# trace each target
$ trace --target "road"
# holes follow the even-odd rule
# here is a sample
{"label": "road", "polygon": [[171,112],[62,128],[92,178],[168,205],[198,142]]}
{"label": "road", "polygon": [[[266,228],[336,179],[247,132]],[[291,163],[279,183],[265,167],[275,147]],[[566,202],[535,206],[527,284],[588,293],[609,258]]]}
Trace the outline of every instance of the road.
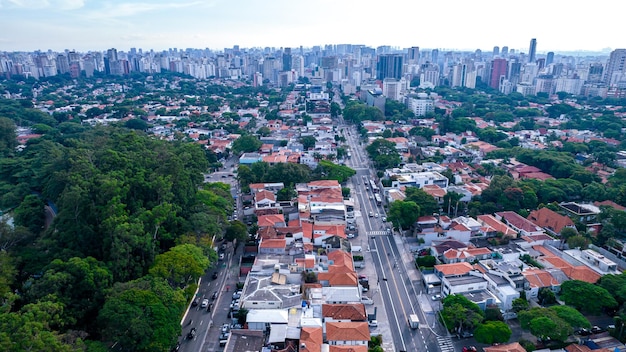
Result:
{"label": "road", "polygon": [[[219,345],[220,326],[224,323],[231,322],[228,313],[233,291],[238,280],[238,268],[241,245],[236,253],[231,244],[227,242],[223,260],[219,260],[216,266],[205,273],[200,280],[200,284],[196,296],[201,299],[208,298],[211,305],[211,312],[204,308],[190,306],[181,323],[182,327],[182,335],[179,339],[181,352],[217,351],[222,349]],[[238,187],[233,171],[237,166],[237,160],[234,156],[225,161],[222,169],[210,174],[204,174],[205,182],[221,182],[231,185],[231,192],[236,201],[236,208],[234,214],[241,214],[241,200],[237,197]],[[196,336],[192,339],[187,339],[187,335],[194,326],[196,330]],[[219,294],[214,301],[212,296],[215,291]],[[214,272],[218,273],[217,279],[212,278]]]}
{"label": "road", "polygon": [[[366,237],[373,263],[378,278],[376,283],[369,282],[380,293],[379,298],[383,304],[388,324],[388,331],[396,351],[424,351],[428,352],[443,351],[447,352],[447,348],[439,348],[450,343],[444,332],[436,323],[436,319],[427,296],[421,290],[416,270],[412,265],[412,258],[407,253],[402,241],[397,234],[387,230],[393,227],[388,223],[382,221],[386,216],[385,209],[370,198],[373,194],[368,180],[376,180],[373,169],[370,164],[367,154],[359,142],[359,137],[355,128],[344,125],[339,126],[345,130],[344,135],[350,147],[351,157],[346,164],[356,170],[356,174],[352,179],[352,194],[358,204],[357,217],[361,214],[362,223],[358,223],[360,233]],[[419,329],[413,330],[408,325],[408,318],[409,314],[417,314],[420,319],[421,325]],[[420,303],[429,310],[426,314],[421,307]]]}

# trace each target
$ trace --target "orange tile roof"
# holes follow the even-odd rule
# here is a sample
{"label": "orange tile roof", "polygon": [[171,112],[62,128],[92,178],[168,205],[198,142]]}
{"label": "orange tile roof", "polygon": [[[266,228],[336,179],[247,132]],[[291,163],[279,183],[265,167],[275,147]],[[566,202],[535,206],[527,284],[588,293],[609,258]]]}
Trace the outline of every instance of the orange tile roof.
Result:
{"label": "orange tile roof", "polygon": [[440,197],[438,198],[444,197],[447,193],[447,191],[437,185],[424,185],[422,188],[424,191],[434,197]]}
{"label": "orange tile roof", "polygon": [[255,202],[257,202],[267,199],[274,202],[276,201],[276,197],[275,196],[272,192],[266,190],[262,190],[256,193],[255,194]]}
{"label": "orange tile roof", "polygon": [[304,352],[321,352],[321,348],[323,344],[323,331],[321,327],[302,327],[300,335],[300,342],[301,346],[299,351]]}
{"label": "orange tile roof", "polygon": [[268,215],[262,215],[258,217],[257,224],[259,227],[270,226],[275,226],[276,224],[283,223],[285,222],[284,217],[282,214],[272,214]]}
{"label": "orange tile roof", "polygon": [[492,228],[497,232],[500,232],[509,237],[516,236],[517,232],[508,226],[504,223],[498,220],[492,215],[487,214],[485,215],[479,215],[476,219],[480,222],[487,225]]}
{"label": "orange tile roof", "polygon": [[513,343],[500,345],[484,347],[483,350],[486,352],[527,352],[524,347],[523,347],[518,343],[520,342],[515,342]]}
{"label": "orange tile roof", "polygon": [[333,266],[329,266],[329,272],[318,272],[318,281],[328,281],[329,286],[347,286],[354,287],[358,286],[358,278],[355,272],[350,270],[344,266],[333,268]]}
{"label": "orange tile roof", "polygon": [[369,350],[368,349],[367,345],[330,345],[329,348],[329,352],[366,352]]}
{"label": "orange tile roof", "polygon": [[326,322],[326,339],[329,341],[370,341],[370,332],[367,322]]}
{"label": "orange tile roof", "polygon": [[351,254],[348,253],[342,250],[336,250],[328,253],[328,259],[333,261],[333,264],[329,266],[329,272],[341,271],[342,272],[350,271],[354,272],[353,260]]}
{"label": "orange tile roof", "polygon": [[556,233],[560,233],[563,228],[568,227],[574,227],[574,223],[569,217],[559,214],[554,211],[545,207],[537,210],[531,211],[527,218],[529,220],[540,227],[547,228]]}
{"label": "orange tile roof", "polygon": [[457,263],[445,264],[435,265],[435,269],[440,272],[446,276],[460,275],[464,275],[468,273],[474,269],[469,263],[465,262]]}
{"label": "orange tile roof", "polygon": [[261,248],[285,248],[286,246],[286,240],[284,239],[265,239],[267,240],[262,240],[259,246]]}
{"label": "orange tile roof", "polygon": [[529,283],[531,287],[535,288],[539,288],[548,287],[559,285],[558,281],[548,272],[544,270],[538,269],[529,269],[522,272],[524,276]]}
{"label": "orange tile roof", "polygon": [[307,184],[311,187],[340,187],[340,185],[338,181],[336,180],[318,180],[316,181],[312,181]]}
{"label": "orange tile roof", "polygon": [[367,315],[365,307],[362,303],[356,303],[354,304],[322,304],[322,318],[331,318],[335,320],[367,321]]}

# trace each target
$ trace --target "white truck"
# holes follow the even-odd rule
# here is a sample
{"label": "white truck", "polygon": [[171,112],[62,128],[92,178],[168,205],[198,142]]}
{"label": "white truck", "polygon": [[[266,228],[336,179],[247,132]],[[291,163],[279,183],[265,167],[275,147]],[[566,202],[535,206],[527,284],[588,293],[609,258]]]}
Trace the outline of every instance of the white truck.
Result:
{"label": "white truck", "polygon": [[417,315],[415,314],[410,314],[408,320],[409,327],[412,329],[416,329],[419,328],[419,319]]}

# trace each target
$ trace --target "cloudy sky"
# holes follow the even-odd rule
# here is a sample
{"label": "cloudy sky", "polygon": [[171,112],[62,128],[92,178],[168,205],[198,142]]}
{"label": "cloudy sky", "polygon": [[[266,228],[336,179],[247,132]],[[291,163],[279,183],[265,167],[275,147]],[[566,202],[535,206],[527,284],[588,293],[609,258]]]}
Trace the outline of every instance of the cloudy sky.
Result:
{"label": "cloudy sky", "polygon": [[596,50],[625,47],[623,11],[616,8],[619,0],[596,0],[592,2],[556,0],[528,0],[522,1],[480,0],[226,0],[0,0],[0,51],[63,50],[102,50],[112,47],[125,51],[132,47],[159,50],[170,48],[202,48],[221,49],[235,45],[242,47],[290,47],[348,43],[374,46],[389,45],[403,48],[413,46],[424,48],[490,50],[495,46],[506,46],[527,52],[530,39],[537,38],[537,51]]}

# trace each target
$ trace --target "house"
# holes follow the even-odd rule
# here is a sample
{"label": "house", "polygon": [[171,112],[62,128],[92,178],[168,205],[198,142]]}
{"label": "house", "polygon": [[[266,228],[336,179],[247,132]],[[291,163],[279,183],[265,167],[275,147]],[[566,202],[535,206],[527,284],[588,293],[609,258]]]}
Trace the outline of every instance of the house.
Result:
{"label": "house", "polygon": [[600,208],[592,204],[581,204],[574,202],[564,202],[559,204],[560,207],[566,211],[569,216],[577,219],[581,222],[586,224],[596,221],[597,217],[600,213]]}
{"label": "house", "polygon": [[560,291],[560,282],[547,271],[540,269],[527,269],[522,272],[523,277],[524,276],[528,283],[526,290],[526,298],[537,297],[540,288],[548,288],[555,292]]}
{"label": "house", "polygon": [[322,316],[325,322],[331,322],[335,321],[339,322],[362,321],[367,321],[367,313],[364,304],[360,303],[354,303],[350,304],[322,304]]}
{"label": "house", "polygon": [[563,229],[567,227],[575,229],[574,223],[569,217],[559,214],[552,210],[546,207],[531,211],[527,218],[536,225],[541,227],[551,234],[555,235],[559,235]]}
{"label": "house", "polygon": [[473,262],[477,260],[481,260],[488,259],[492,257],[492,252],[487,248],[484,247],[480,248],[476,248],[454,249],[449,249],[443,253],[443,262],[447,264],[451,263],[466,262]]}
{"label": "house", "polygon": [[473,266],[466,262],[462,262],[458,263],[454,263],[435,265],[434,268],[435,274],[440,277],[444,277],[463,276],[467,275],[474,270]]}
{"label": "house", "polygon": [[543,229],[535,224],[516,213],[511,211],[505,211],[495,213],[496,219],[503,221],[515,230],[519,232],[521,236],[539,235],[544,233]]}
{"label": "house", "polygon": [[267,190],[262,190],[254,194],[255,200],[255,207],[256,209],[267,208],[272,208],[277,206],[276,200],[276,196],[271,192]]}
{"label": "house", "polygon": [[367,346],[370,339],[370,332],[367,322],[326,322],[325,326],[326,328],[326,339],[329,345],[354,345]]}
{"label": "house", "polygon": [[286,239],[262,239],[259,245],[259,254],[286,254]]}
{"label": "house", "polygon": [[[485,347],[483,348],[484,352],[526,352],[525,348],[521,346],[519,342],[514,342],[514,343],[491,346]],[[573,351],[568,351],[571,352],[575,352]]]}
{"label": "house", "polygon": [[300,345],[299,352],[321,352],[323,343],[323,329],[320,327],[302,327],[300,334]]}
{"label": "house", "polygon": [[503,222],[498,220],[494,216],[489,214],[477,216],[477,220],[482,226],[488,228],[484,230],[485,237],[491,237],[496,236],[497,233],[502,233],[504,237],[513,238],[517,238],[517,232]]}
{"label": "house", "polygon": [[247,324],[249,330],[265,330],[266,324],[287,324],[289,320],[288,315],[288,311],[285,309],[250,309],[247,314],[246,319]]}
{"label": "house", "polygon": [[453,294],[460,294],[485,290],[488,288],[488,282],[479,271],[470,271],[467,275],[461,276],[447,276],[442,278],[442,292],[445,296]]}

